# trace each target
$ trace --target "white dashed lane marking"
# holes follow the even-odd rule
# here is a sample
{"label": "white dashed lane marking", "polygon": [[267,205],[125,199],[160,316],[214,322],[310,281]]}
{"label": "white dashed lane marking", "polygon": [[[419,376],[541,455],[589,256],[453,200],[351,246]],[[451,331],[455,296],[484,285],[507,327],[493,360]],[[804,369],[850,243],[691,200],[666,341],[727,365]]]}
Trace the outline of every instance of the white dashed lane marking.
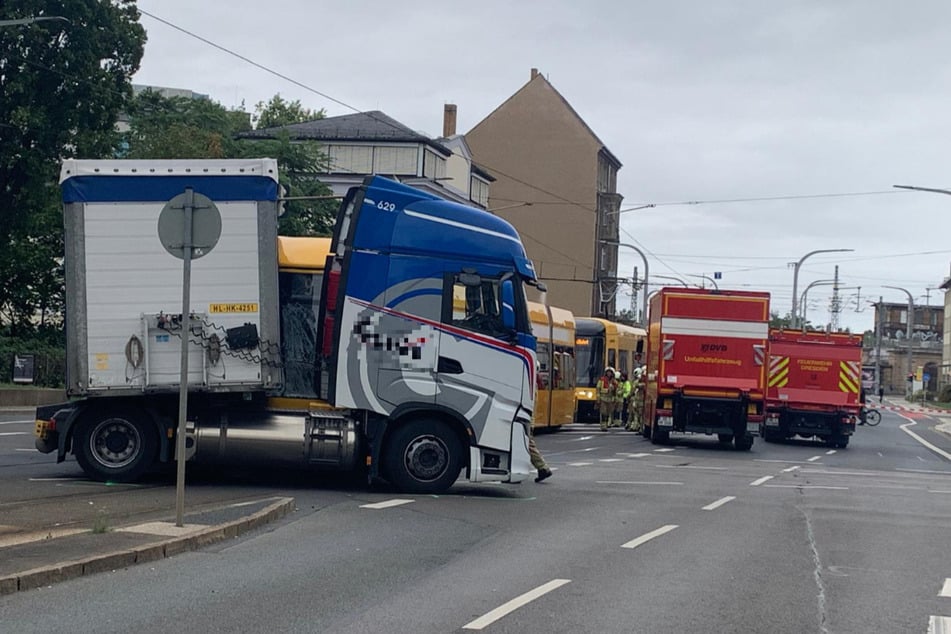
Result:
{"label": "white dashed lane marking", "polygon": [[683,485],[683,482],[669,481],[596,481],[597,484],[611,484],[634,485]]}
{"label": "white dashed lane marking", "polygon": [[826,452],[826,455],[832,455],[837,453],[836,450],[830,450]]}
{"label": "white dashed lane marking", "polygon": [[567,463],[568,465],[569,466],[578,467],[585,466],[589,466],[593,464],[594,463],[588,462],[575,462],[571,463]]}
{"label": "white dashed lane marking", "polygon": [[678,525],[666,525],[638,537],[622,545],[622,548],[633,549],[649,541],[678,528]]}
{"label": "white dashed lane marking", "polygon": [[951,634],[951,617],[943,616],[931,616],[929,621],[928,634]]}
{"label": "white dashed lane marking", "polygon": [[702,510],[711,511],[737,498],[734,496],[727,496],[703,507],[702,506]]}
{"label": "white dashed lane marking", "polygon": [[519,596],[511,600],[480,617],[463,626],[463,629],[470,630],[481,630],[491,624],[523,606],[566,584],[571,582],[567,579],[555,579]]}
{"label": "white dashed lane marking", "polygon": [[940,597],[947,597],[951,598],[951,577],[945,580],[942,588],[938,595]]}
{"label": "white dashed lane marking", "polygon": [[659,449],[655,449],[654,452],[657,453],[661,453],[672,452],[676,450],[673,448],[661,448]]}
{"label": "white dashed lane marking", "polygon": [[766,484],[765,488],[785,488],[808,489],[840,490],[848,490],[848,487],[836,486],[814,485],[802,485],[794,484],[790,485],[776,484]]}
{"label": "white dashed lane marking", "polygon": [[393,499],[375,503],[360,505],[360,508],[377,509],[383,509],[406,504],[414,502],[414,500],[408,499]]}
{"label": "white dashed lane marking", "polygon": [[814,462],[817,461],[821,459],[821,456],[813,456],[806,461],[810,462]]}
{"label": "white dashed lane marking", "polygon": [[798,466],[793,466],[782,470],[783,473],[787,473],[795,471],[800,469],[802,467]]}
{"label": "white dashed lane marking", "polygon": [[771,475],[769,476],[765,476],[751,482],[749,486],[759,486],[768,481],[776,477]]}
{"label": "white dashed lane marking", "polygon": [[621,462],[624,460],[621,458],[607,458],[603,459],[599,459],[599,462]]}

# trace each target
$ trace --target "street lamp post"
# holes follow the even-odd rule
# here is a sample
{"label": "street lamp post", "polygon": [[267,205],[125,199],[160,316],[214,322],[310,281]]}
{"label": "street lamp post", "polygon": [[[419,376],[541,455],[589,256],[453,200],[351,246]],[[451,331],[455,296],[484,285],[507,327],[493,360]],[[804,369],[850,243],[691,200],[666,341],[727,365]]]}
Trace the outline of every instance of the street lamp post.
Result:
{"label": "street lamp post", "polygon": [[912,374],[913,370],[912,347],[911,348],[912,341],[914,316],[914,297],[909,291],[903,288],[895,286],[883,286],[883,287],[901,291],[907,294],[908,300],[908,312],[906,328],[907,364],[907,374]]}
{"label": "street lamp post", "polygon": [[801,257],[799,261],[794,264],[794,274],[792,300],[791,320],[793,327],[799,327],[798,320],[798,309],[797,305],[798,293],[798,277],[801,266],[804,261],[811,256],[820,253],[843,252],[851,252],[855,249],[818,249],[810,252]]}
{"label": "street lamp post", "polygon": [[714,290],[719,290],[715,279],[703,274],[688,274],[689,276],[696,277],[709,281],[710,281],[713,286]]}
{"label": "street lamp post", "polygon": [[[816,286],[820,286],[834,284],[836,280],[828,279],[823,280],[816,280],[810,283],[803,292],[799,301],[799,305],[802,309],[803,315],[802,324],[801,328],[805,326],[806,300],[809,290]],[[792,324],[794,328],[797,325]]]}
{"label": "street lamp post", "polygon": [[59,21],[70,22],[67,18],[60,16],[40,16],[36,17],[33,17],[17,19],[4,20],[0,20],[0,27],[11,26],[16,26],[27,25],[42,21]]}
{"label": "street lamp post", "polygon": [[649,266],[647,258],[644,252],[639,248],[631,244],[608,240],[601,240],[601,244],[606,244],[626,247],[635,251],[641,256],[644,267],[644,283],[642,291],[643,310],[641,322],[641,325],[646,327],[648,310],[648,283]]}
{"label": "street lamp post", "polygon": [[656,275],[656,274],[651,277],[659,279],[665,279],[677,281],[679,284],[686,288],[690,288],[690,284],[680,278],[674,276]]}

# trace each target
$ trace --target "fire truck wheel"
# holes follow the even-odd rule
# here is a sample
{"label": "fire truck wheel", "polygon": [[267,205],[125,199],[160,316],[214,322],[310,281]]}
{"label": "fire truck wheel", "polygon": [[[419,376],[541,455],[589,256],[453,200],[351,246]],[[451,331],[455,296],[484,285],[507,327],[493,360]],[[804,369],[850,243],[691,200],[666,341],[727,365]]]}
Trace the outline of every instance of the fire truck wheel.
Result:
{"label": "fire truck wheel", "polygon": [[737,435],[734,439],[734,446],[736,450],[741,451],[748,451],[752,448],[754,439],[751,435]]}
{"label": "fire truck wheel", "polygon": [[764,441],[770,443],[779,441],[776,432],[772,431],[773,430],[763,428],[761,435]]}
{"label": "fire truck wheel", "polygon": [[94,409],[84,414],[77,424],[73,439],[74,452],[78,462],[88,476],[99,481],[133,482],[154,464],[157,453],[158,445],[157,430],[149,422],[143,412],[133,408],[117,408]]}
{"label": "fire truck wheel", "polygon": [[669,441],[669,432],[665,431],[660,431],[656,425],[651,427],[651,440],[652,444],[659,445],[667,444]]}
{"label": "fire truck wheel", "polygon": [[718,439],[720,443],[732,443],[734,439],[734,435],[725,433],[718,434]]}
{"label": "fire truck wheel", "polygon": [[390,482],[402,491],[413,493],[437,493],[447,490],[458,478],[462,465],[462,446],[459,437],[444,423],[429,418],[409,422],[396,429],[387,443],[384,468]]}
{"label": "fire truck wheel", "polygon": [[847,448],[850,439],[846,436],[836,436],[831,438],[827,444],[831,447],[840,448]]}

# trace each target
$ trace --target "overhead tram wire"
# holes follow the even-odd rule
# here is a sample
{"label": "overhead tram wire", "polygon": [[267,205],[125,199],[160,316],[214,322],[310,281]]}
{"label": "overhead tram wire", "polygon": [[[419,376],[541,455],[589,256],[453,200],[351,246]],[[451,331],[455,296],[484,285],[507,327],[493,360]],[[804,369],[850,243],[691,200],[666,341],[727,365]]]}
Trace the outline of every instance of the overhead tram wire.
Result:
{"label": "overhead tram wire", "polygon": [[[183,33],[266,72],[357,113],[367,115],[382,124],[403,131],[391,122],[374,116],[372,112],[363,111],[343,101],[303,83],[237,52],[177,25],[152,13],[139,8],[140,13]],[[911,193],[907,191],[886,190],[884,191],[850,192],[791,195],[764,197],[659,202],[653,203],[639,203],[636,207],[642,208],[647,207],[674,206],[769,201],[858,196]],[[472,161],[475,166],[494,172],[537,191],[556,198],[562,204],[569,204],[591,213],[598,214],[597,209],[579,201],[573,201],[539,186],[520,179],[497,168],[477,161]],[[542,203],[535,201],[512,201],[516,202],[532,202],[536,204],[553,204],[552,202]],[[632,210],[633,208],[619,209],[619,213]]]}
{"label": "overhead tram wire", "polygon": [[[251,65],[354,112],[364,114],[385,125],[399,129],[390,122],[376,117],[370,112],[363,111],[341,100],[301,82],[232,50],[140,8],[140,13]],[[898,191],[894,190],[859,192],[829,193],[722,199],[682,201],[673,201],[654,203],[642,203],[629,209],[618,210],[618,214],[636,208],[650,208],[662,206],[692,206],[704,204],[716,204],[826,198],[911,193],[904,190]],[[599,210],[577,201],[573,201],[486,164],[472,160],[473,164],[482,169],[499,174],[513,181],[557,199],[564,204],[569,204],[589,213],[597,214]],[[652,253],[651,255],[670,270],[677,273],[675,269]],[[619,227],[628,237],[633,238],[619,223]],[[548,246],[533,237],[536,242]],[[551,249],[564,255],[556,249]]]}

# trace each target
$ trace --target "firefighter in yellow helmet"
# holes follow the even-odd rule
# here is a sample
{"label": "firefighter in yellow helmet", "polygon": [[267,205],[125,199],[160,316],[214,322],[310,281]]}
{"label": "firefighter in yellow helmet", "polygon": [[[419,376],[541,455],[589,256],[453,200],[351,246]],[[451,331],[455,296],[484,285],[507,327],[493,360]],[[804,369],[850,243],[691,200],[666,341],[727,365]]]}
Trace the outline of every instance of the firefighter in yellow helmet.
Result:
{"label": "firefighter in yellow helmet", "polygon": [[608,366],[597,383],[597,390],[599,409],[601,431],[605,431],[612,425],[617,402],[618,383],[615,377],[615,372],[613,368]]}
{"label": "firefighter in yellow helmet", "polygon": [[629,401],[630,411],[630,416],[627,430],[638,432],[642,430],[643,426],[643,419],[645,396],[645,385],[643,373],[643,367],[638,367],[632,373],[633,377],[632,382],[632,395]]}

